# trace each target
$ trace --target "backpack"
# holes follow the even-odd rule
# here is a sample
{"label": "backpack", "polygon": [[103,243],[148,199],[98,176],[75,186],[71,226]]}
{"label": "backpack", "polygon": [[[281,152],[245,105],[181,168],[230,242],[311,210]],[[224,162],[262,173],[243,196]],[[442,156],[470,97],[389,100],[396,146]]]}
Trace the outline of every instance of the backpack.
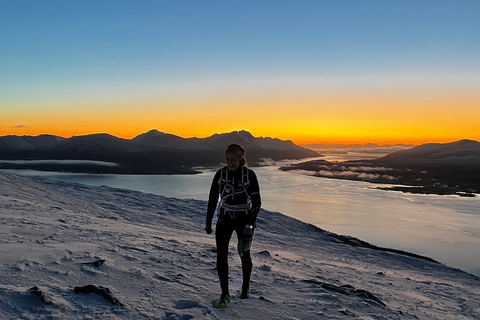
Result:
{"label": "backpack", "polygon": [[234,212],[239,212],[237,211],[248,213],[252,206],[252,200],[250,196],[247,191],[247,189],[250,183],[248,175],[249,173],[247,167],[242,167],[242,177],[241,181],[235,182],[233,177],[228,178],[228,173],[229,171],[227,167],[223,167],[221,172],[221,176],[219,181],[220,187],[220,205],[225,211]]}

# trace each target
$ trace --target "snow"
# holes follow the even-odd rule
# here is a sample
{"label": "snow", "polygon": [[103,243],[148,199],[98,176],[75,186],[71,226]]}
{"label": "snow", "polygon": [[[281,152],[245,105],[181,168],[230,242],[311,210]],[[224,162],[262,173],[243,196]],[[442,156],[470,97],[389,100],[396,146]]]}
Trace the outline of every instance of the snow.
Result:
{"label": "snow", "polygon": [[[340,237],[276,212],[261,210],[252,248],[254,266],[251,283],[252,297],[243,301],[238,298],[241,282],[240,260],[235,248],[236,240],[232,237],[229,262],[232,303],[224,310],[213,309],[210,302],[219,297],[219,286],[215,268],[215,237],[204,233],[206,203],[202,201],[173,199],[129,190],[71,184],[39,178],[29,178],[0,172],[0,319],[338,319],[480,319],[480,279],[460,270],[422,259],[363,247],[348,237]],[[74,288],[89,285],[107,288],[122,305],[115,305],[98,294],[75,293]],[[43,295],[45,302],[30,290],[35,285]],[[106,260],[96,266],[91,262]]]}

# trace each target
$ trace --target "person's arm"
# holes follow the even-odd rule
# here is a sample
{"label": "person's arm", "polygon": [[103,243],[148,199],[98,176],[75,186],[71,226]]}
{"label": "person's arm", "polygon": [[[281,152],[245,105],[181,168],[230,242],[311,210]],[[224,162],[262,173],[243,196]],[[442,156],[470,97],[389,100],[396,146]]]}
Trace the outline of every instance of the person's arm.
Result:
{"label": "person's arm", "polygon": [[260,210],[261,204],[260,190],[257,178],[255,172],[251,170],[249,170],[249,179],[250,183],[249,188],[249,194],[252,200],[252,207],[249,211],[247,217],[247,225],[251,225],[255,227],[256,219]]}
{"label": "person's arm", "polygon": [[214,216],[217,205],[219,194],[219,181],[221,173],[221,169],[216,172],[216,173],[213,179],[210,190],[209,195],[208,205],[207,208],[206,227],[205,229],[207,233],[211,233],[212,231],[211,229],[213,217]]}

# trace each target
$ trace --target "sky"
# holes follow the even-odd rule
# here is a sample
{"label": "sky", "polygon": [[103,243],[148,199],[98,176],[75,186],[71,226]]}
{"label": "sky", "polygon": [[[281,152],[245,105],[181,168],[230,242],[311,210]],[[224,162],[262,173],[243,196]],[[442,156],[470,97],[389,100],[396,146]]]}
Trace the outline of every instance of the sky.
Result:
{"label": "sky", "polygon": [[103,132],[128,139],[152,129],[185,137],[205,137],[218,133],[244,129],[255,135],[291,140],[298,144],[321,143],[408,143],[449,142],[462,139],[480,140],[480,1],[368,1],[337,0],[293,1],[180,1],[0,0],[0,135],[29,135],[52,134],[66,137]]}

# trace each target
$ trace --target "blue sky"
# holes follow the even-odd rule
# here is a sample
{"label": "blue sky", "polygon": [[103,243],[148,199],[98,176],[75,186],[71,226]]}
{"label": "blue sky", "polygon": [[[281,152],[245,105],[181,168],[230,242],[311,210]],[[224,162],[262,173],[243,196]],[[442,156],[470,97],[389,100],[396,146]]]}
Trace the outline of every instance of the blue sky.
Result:
{"label": "blue sky", "polygon": [[0,108],[5,109],[56,108],[80,108],[82,103],[115,103],[118,99],[160,101],[162,97],[178,95],[201,99],[206,95],[214,95],[221,91],[233,96],[266,92],[270,95],[287,90],[310,92],[318,90],[376,91],[417,90],[437,92],[445,89],[474,91],[480,87],[480,1],[89,1],[44,1],[0,0],[0,96]]}
{"label": "blue sky", "polygon": [[63,74],[68,70],[78,71],[97,66],[99,70],[108,70],[114,74],[127,71],[144,73],[153,66],[155,71],[192,76],[194,72],[226,73],[231,71],[236,74],[264,73],[301,74],[322,72],[333,73],[400,71],[406,68],[417,68],[427,71],[478,68],[480,3],[475,1],[72,1],[0,1],[0,23],[4,47],[2,57],[12,63],[11,69],[34,67],[41,71]]}

